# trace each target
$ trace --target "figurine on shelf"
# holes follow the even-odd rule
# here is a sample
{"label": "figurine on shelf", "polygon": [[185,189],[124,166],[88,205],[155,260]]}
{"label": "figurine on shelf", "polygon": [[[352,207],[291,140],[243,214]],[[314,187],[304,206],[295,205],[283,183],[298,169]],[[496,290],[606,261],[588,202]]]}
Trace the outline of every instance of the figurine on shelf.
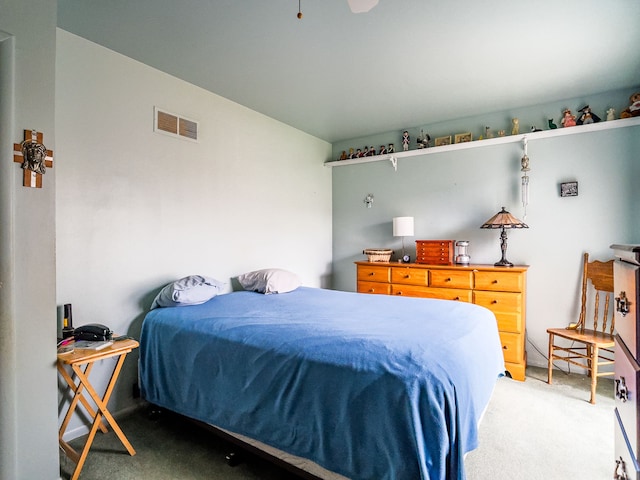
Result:
{"label": "figurine on shelf", "polygon": [[419,149],[428,148],[429,146],[429,142],[431,138],[428,134],[424,134],[423,130],[421,130],[419,135],[417,139],[417,148]]}
{"label": "figurine on shelf", "polygon": [[557,129],[557,125],[554,122],[552,118],[550,118],[549,117],[548,122],[549,129]]}
{"label": "figurine on shelf", "polygon": [[612,108],[610,108],[606,111],[607,115],[606,120],[609,121],[615,120],[615,110]]}
{"label": "figurine on shelf", "polygon": [[358,148],[356,151],[355,156],[355,158],[361,158],[363,155],[361,149]]}
{"label": "figurine on shelf", "polygon": [[489,126],[485,126],[484,130],[485,132],[484,138],[487,139],[493,138],[493,134],[490,127]]}
{"label": "figurine on shelf", "polygon": [[347,160],[347,154],[345,150],[343,150],[339,158],[339,160]]}
{"label": "figurine on shelf", "polygon": [[561,121],[562,128],[563,127],[568,127],[575,126],[576,124],[576,119],[575,115],[573,115],[569,109],[565,109],[563,112],[563,117]]}
{"label": "figurine on shelf", "polygon": [[579,110],[579,111],[581,114],[576,123],[578,125],[582,125],[586,124],[597,123],[602,120],[595,114],[591,110],[588,104]]}
{"label": "figurine on shelf", "polygon": [[504,137],[505,135],[505,131],[504,129],[500,129],[499,131],[498,129],[498,136],[500,137]]}
{"label": "figurine on shelf", "polygon": [[393,143],[388,144],[387,153],[389,153],[390,154],[395,152],[395,148]]}
{"label": "figurine on shelf", "polygon": [[352,159],[355,158],[355,153],[353,148],[349,148],[349,150],[348,159]]}
{"label": "figurine on shelf", "polygon": [[361,155],[362,157],[366,157],[369,156],[369,149],[366,145],[363,150]]}
{"label": "figurine on shelf", "polygon": [[403,151],[407,151],[409,150],[410,138],[408,131],[405,130],[402,135],[402,139]]}
{"label": "figurine on shelf", "polygon": [[378,155],[383,155],[387,153],[387,147],[386,149],[385,145],[381,145],[380,148]]}
{"label": "figurine on shelf", "polygon": [[517,118],[513,118],[512,121],[512,129],[511,134],[514,135],[518,135],[519,133],[519,119]]}
{"label": "figurine on shelf", "polygon": [[375,156],[376,154],[375,148],[372,146],[370,146],[368,152],[368,156]]}
{"label": "figurine on shelf", "polygon": [[537,126],[532,125],[530,129],[532,133],[533,132],[538,132],[542,131],[542,129],[535,127]]}
{"label": "figurine on shelf", "polygon": [[640,91],[631,95],[630,100],[630,106],[621,112],[620,118],[628,118],[640,116]]}

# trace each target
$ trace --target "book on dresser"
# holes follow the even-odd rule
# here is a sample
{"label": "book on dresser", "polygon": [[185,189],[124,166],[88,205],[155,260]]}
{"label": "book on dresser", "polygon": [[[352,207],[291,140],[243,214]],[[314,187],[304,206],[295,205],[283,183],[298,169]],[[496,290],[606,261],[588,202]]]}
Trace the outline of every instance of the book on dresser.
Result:
{"label": "book on dresser", "polygon": [[507,373],[516,380],[524,380],[526,365],[525,335],[526,315],[526,273],[529,266],[499,267],[491,265],[442,265],[371,262],[356,262],[357,274],[357,292],[362,293],[431,298],[470,302],[490,309],[496,317]]}

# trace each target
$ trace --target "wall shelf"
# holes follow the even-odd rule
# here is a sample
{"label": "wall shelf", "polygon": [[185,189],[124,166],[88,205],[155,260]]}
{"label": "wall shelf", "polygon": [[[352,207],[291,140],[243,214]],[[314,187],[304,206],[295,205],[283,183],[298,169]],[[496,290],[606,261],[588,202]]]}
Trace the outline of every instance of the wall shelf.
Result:
{"label": "wall shelf", "polygon": [[452,151],[511,143],[522,142],[525,137],[529,141],[560,136],[587,133],[618,128],[630,127],[640,125],[640,117],[634,117],[609,121],[604,121],[592,124],[534,132],[520,134],[448,145],[396,152],[392,154],[379,155],[345,160],[333,160],[323,163],[328,167],[336,167],[381,161],[390,161],[396,169],[398,160],[405,158],[442,153]]}

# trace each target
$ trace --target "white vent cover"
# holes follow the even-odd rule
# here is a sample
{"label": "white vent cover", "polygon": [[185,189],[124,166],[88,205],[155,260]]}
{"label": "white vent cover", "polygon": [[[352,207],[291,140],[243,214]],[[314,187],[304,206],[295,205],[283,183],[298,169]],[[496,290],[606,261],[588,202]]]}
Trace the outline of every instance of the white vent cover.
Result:
{"label": "white vent cover", "polygon": [[154,131],[160,133],[197,142],[198,138],[198,122],[163,110],[157,107],[154,107]]}

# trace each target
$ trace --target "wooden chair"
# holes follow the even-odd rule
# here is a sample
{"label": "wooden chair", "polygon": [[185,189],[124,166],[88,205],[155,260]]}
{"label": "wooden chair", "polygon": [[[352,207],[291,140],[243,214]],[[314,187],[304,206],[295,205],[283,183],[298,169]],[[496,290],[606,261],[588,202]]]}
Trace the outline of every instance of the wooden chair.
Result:
{"label": "wooden chair", "polygon": [[[551,328],[547,329],[549,336],[548,383],[552,384],[553,360],[560,360],[586,369],[591,378],[591,392],[590,403],[595,404],[595,398],[598,376],[613,376],[614,371],[600,372],[599,367],[605,365],[610,365],[614,363],[613,357],[615,320],[613,300],[613,260],[605,262],[597,261],[589,262],[589,255],[585,252],[583,262],[582,294],[580,315],[578,323],[565,328]],[[588,308],[593,308],[593,329],[585,328]],[[555,343],[557,337],[565,345],[567,341],[571,342],[570,346],[560,346]],[[609,308],[611,303],[611,312]]]}

